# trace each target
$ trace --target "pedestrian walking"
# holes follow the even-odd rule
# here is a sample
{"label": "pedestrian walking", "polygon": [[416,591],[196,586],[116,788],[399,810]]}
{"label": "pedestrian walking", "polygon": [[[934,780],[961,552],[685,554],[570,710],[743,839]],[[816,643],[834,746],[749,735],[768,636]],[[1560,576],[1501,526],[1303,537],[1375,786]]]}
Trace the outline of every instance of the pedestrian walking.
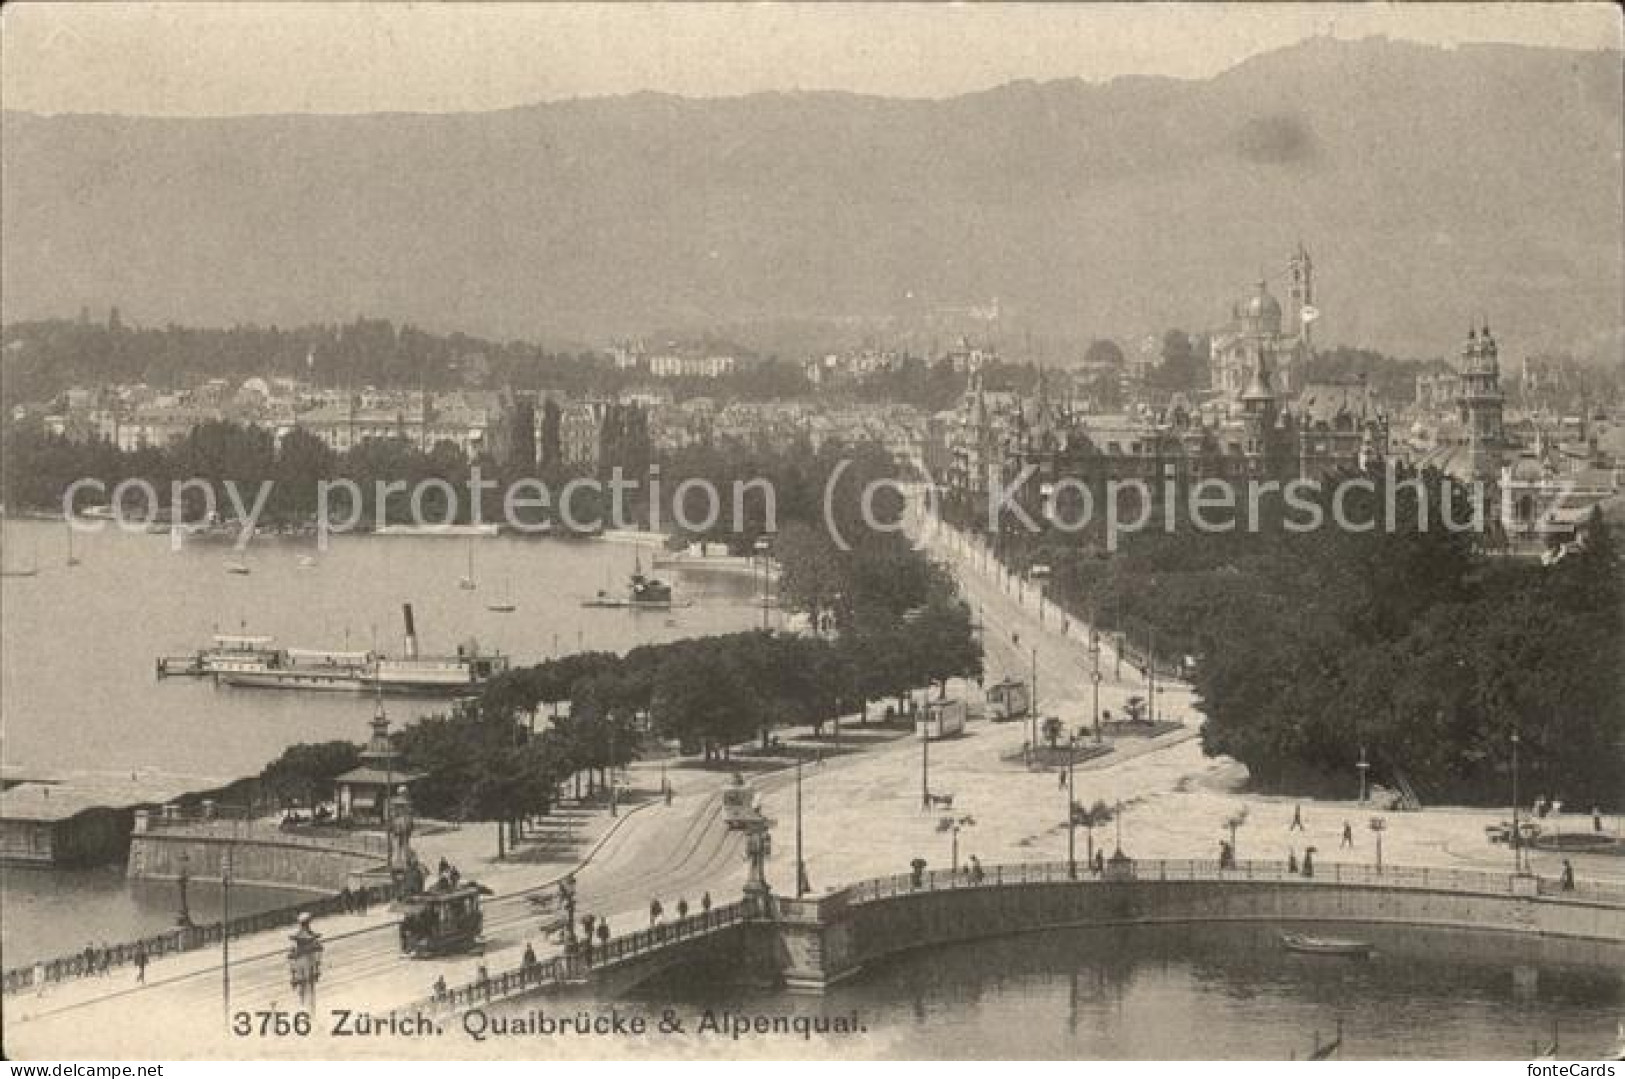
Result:
{"label": "pedestrian walking", "polygon": [[41,997],[45,994],[47,982],[47,969],[44,960],[36,960],[33,969],[32,982],[36,990],[36,995]]}
{"label": "pedestrian walking", "polygon": [[144,944],[138,943],[136,947],[133,959],[137,974],[136,984],[145,984],[145,979],[148,957]]}
{"label": "pedestrian walking", "polygon": [[532,944],[527,941],[523,954],[521,964],[521,969],[527,972],[535,968],[538,964],[538,960]]}
{"label": "pedestrian walking", "polygon": [[1301,804],[1295,805],[1293,818],[1289,827],[1289,831],[1297,831],[1302,832],[1306,830],[1302,817],[1301,808]]}
{"label": "pedestrian walking", "polygon": [[1289,850],[1289,854],[1287,862],[1287,867],[1289,874],[1296,875],[1299,871],[1299,865],[1294,848]]}
{"label": "pedestrian walking", "polygon": [[1058,779],[1058,789],[1065,789],[1067,785],[1067,774],[1065,769],[1058,769],[1057,773]]}
{"label": "pedestrian walking", "polygon": [[680,898],[677,905],[677,914],[679,919],[686,919],[689,911],[689,906],[686,898]]}
{"label": "pedestrian walking", "polygon": [[1098,876],[1104,873],[1105,864],[1103,850],[1097,849],[1094,858],[1093,870]]}
{"label": "pedestrian walking", "polygon": [[1343,823],[1342,834],[1341,847],[1346,848],[1352,848],[1354,845],[1352,825],[1346,819]]}
{"label": "pedestrian walking", "polygon": [[1599,808],[1594,806],[1591,812],[1594,832],[1600,834],[1603,830],[1603,823]]}
{"label": "pedestrian walking", "polygon": [[1569,859],[1565,858],[1562,862],[1562,871],[1560,881],[1561,890],[1567,892],[1572,892],[1575,887],[1575,881],[1573,868]]}
{"label": "pedestrian walking", "polygon": [[649,908],[649,920],[651,926],[657,924],[661,918],[663,913],[663,907],[657,898],[651,900]]}
{"label": "pedestrian walking", "polygon": [[443,1001],[447,995],[447,985],[444,975],[442,974],[436,978],[432,988],[435,1001]]}
{"label": "pedestrian walking", "polygon": [[1313,856],[1317,849],[1313,847],[1308,847],[1305,852],[1302,864],[1301,875],[1306,878],[1314,877]]}
{"label": "pedestrian walking", "polygon": [[703,893],[700,901],[702,913],[709,913],[712,905],[712,901],[708,891]]}
{"label": "pedestrian walking", "polygon": [[599,922],[597,932],[601,944],[607,944],[611,935],[610,928],[606,919]]}
{"label": "pedestrian walking", "polygon": [[985,872],[977,855],[972,854],[970,858],[971,871],[970,873],[972,884],[981,884],[985,879]]}

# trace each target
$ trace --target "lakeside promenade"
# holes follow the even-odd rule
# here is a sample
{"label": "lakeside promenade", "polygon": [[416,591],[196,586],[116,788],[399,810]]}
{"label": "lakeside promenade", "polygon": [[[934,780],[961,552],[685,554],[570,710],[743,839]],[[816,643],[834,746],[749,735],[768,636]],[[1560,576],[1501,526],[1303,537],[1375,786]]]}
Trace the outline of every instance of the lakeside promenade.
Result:
{"label": "lakeside promenade", "polygon": [[[453,986],[515,967],[527,942],[545,959],[559,952],[524,893],[547,888],[575,867],[581,896],[579,911],[609,918],[616,935],[647,926],[649,899],[659,897],[669,912],[681,896],[694,908],[707,891],[718,905],[737,899],[746,874],[742,840],[720,820],[722,773],[668,767],[675,800],[624,807],[616,819],[597,809],[581,811],[563,857],[497,862],[488,825],[421,837],[418,849],[431,864],[443,854],[498,894],[487,904],[486,953],[431,963],[401,959],[388,910],[323,919],[317,926],[329,945],[318,1005],[381,1011],[424,998],[437,975]],[[931,789],[954,794],[953,818],[974,818],[954,835],[939,829],[946,812],[920,810],[921,747],[918,741],[845,722],[850,740],[866,743],[862,752],[826,756],[802,770],[803,852],[815,896],[846,882],[903,874],[914,857],[925,857],[931,870],[950,869],[955,837],[961,862],[975,853],[984,864],[1064,861],[1067,795],[1053,770],[1028,770],[1018,762],[1028,724],[974,723],[964,737],[931,743]],[[1237,837],[1240,859],[1276,861],[1313,845],[1323,874],[1374,862],[1373,837],[1364,825],[1372,810],[1353,803],[1261,797],[1244,791],[1245,771],[1233,762],[1201,756],[1188,689],[1170,682],[1163,687],[1159,711],[1188,725],[1154,739],[1115,738],[1113,752],[1077,766],[1077,799],[1122,807],[1117,820],[1077,843],[1122,848],[1137,860],[1201,858],[1215,851],[1226,822],[1245,805],[1249,814]],[[87,1045],[154,1047],[149,1031],[139,1030],[141,1014],[174,1016],[175,1045],[234,1049],[220,1044],[222,981],[218,951],[167,958],[148,969],[148,986],[136,987],[129,971],[7,1000],[7,1040],[22,1049]],[[1082,724],[1091,706],[1086,628],[1037,609],[1036,599],[952,536],[939,536],[930,551],[950,565],[982,623],[990,674],[1023,677],[1037,648],[1043,709]],[[1387,814],[1386,861],[1421,868],[1510,871],[1510,852],[1485,841],[1483,827],[1506,814],[1493,810],[1429,808],[1419,813]],[[232,1008],[291,1007],[283,934],[269,933],[233,941]],[[765,813],[777,822],[768,878],[781,895],[794,883],[794,782],[792,770],[757,777]],[[1579,876],[1608,883],[1625,879],[1619,858],[1574,855]],[[1117,712],[1128,695],[1144,691],[1139,675],[1125,663],[1123,679],[1102,684],[1102,706]],[[634,789],[656,791],[658,762],[642,762],[629,769]],[[1555,879],[1562,856],[1535,850],[1530,858],[1535,872]],[[783,731],[787,748],[828,749],[806,731]],[[1355,847],[1338,849],[1343,820],[1355,825]],[[1301,804],[1305,831],[1293,831],[1291,820]],[[969,694],[975,685],[954,682],[949,694]],[[1116,665],[1108,651],[1100,666],[1110,676]]]}

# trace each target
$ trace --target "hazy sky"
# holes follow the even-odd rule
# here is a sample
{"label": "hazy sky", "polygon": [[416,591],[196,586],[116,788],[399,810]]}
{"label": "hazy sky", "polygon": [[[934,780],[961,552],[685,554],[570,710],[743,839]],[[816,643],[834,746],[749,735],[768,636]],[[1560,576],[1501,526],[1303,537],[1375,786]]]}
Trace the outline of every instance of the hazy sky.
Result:
{"label": "hazy sky", "polygon": [[1322,33],[1351,39],[1378,34],[1444,45],[1476,40],[1619,49],[1621,20],[1612,4],[1265,5],[955,4],[883,5],[769,4],[659,5],[86,3],[49,4],[9,3],[0,12],[0,90],[5,108],[39,111],[196,115],[277,112],[454,111],[492,109],[551,99],[656,90],[695,96],[732,95],[762,90],[833,89],[898,96],[938,97],[982,89],[1018,78],[1104,80],[1127,72],[1206,77],[1252,55]]}

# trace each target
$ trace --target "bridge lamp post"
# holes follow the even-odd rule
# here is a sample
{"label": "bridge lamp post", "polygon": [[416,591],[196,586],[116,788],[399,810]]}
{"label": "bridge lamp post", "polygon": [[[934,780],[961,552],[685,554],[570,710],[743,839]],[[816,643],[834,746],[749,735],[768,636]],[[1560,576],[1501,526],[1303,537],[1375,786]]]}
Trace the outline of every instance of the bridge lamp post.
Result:
{"label": "bridge lamp post", "polygon": [[1359,804],[1366,804],[1368,797],[1368,773],[1370,766],[1366,753],[1366,749],[1363,744],[1360,748],[1360,756],[1356,766],[1359,777]]}
{"label": "bridge lamp post", "polygon": [[1381,874],[1383,870],[1382,837],[1386,827],[1386,820],[1381,817],[1372,817],[1367,824],[1374,835],[1375,843],[1376,873]]}
{"label": "bridge lamp post", "polygon": [[795,781],[796,800],[795,804],[796,816],[796,897],[800,898],[810,891],[810,883],[808,879],[803,853],[803,806],[802,783],[802,760],[798,757],[796,762]]}
{"label": "bridge lamp post", "polygon": [[300,914],[298,928],[290,937],[291,944],[287,957],[291,984],[303,1009],[314,1010],[316,985],[320,977],[324,947],[320,935],[311,928],[312,915],[306,912]]}

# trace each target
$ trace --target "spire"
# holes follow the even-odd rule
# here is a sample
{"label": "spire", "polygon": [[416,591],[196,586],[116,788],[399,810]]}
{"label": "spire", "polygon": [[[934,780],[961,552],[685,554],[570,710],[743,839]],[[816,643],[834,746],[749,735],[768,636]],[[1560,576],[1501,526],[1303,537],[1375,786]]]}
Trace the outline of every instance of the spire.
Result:
{"label": "spire", "polygon": [[1242,396],[1243,401],[1274,401],[1274,394],[1271,388],[1271,374],[1266,351],[1261,348],[1255,354],[1255,360],[1249,382]]}

